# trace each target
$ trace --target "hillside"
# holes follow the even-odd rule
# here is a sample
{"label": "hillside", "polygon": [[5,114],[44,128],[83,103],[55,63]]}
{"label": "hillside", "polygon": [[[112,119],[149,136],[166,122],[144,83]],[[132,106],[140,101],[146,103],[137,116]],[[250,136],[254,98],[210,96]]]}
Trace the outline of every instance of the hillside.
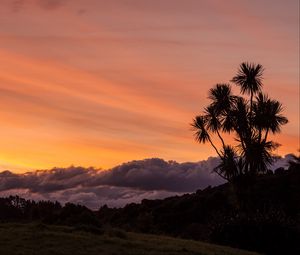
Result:
{"label": "hillside", "polygon": [[[259,252],[272,255],[277,254],[300,254],[299,246],[300,238],[300,176],[299,165],[288,170],[280,169],[274,174],[270,173],[258,177],[250,181],[246,179],[241,179],[238,185],[226,184],[215,187],[209,187],[203,190],[199,190],[195,193],[172,197],[160,200],[143,200],[140,204],[131,203],[122,208],[110,208],[104,205],[97,211],[93,211],[84,206],[68,203],[62,206],[59,202],[26,200],[17,196],[0,198],[0,222],[8,224],[25,223],[30,224],[38,222],[49,227],[33,230],[28,228],[24,225],[2,225],[1,234],[3,245],[2,249],[7,246],[24,247],[24,242],[29,245],[35,245],[28,239],[37,239],[50,232],[50,236],[56,239],[60,235],[77,234],[57,239],[67,240],[71,238],[77,238],[78,230],[85,230],[84,236],[98,234],[96,238],[105,243],[103,232],[106,229],[122,229],[122,231],[112,232],[128,246],[139,247],[136,243],[132,243],[130,237],[137,240],[144,235],[136,234],[124,234],[125,231],[139,233],[157,235],[157,237],[145,236],[145,240],[149,238],[149,248],[146,241],[145,246],[139,252],[144,249],[150,252],[150,246],[160,247],[154,239],[161,240],[162,236],[169,236],[175,238],[191,239],[248,250]],[[75,254],[79,254],[80,249],[76,249]],[[58,246],[60,241],[54,241]],[[153,254],[160,254],[158,250]],[[64,228],[53,227],[58,225]],[[176,247],[177,242],[171,246]],[[112,245],[114,249],[119,246]],[[172,249],[172,254],[177,254]],[[62,247],[68,244],[62,243]],[[83,244],[83,248],[89,246]]]}
{"label": "hillside", "polygon": [[270,254],[282,254],[288,250],[288,254],[299,254],[300,230],[300,170],[296,169],[277,171],[275,175],[271,173],[259,177],[249,183],[241,181],[239,187],[228,184],[221,185],[213,188],[209,187],[203,190],[199,190],[195,193],[172,197],[161,200],[143,200],[141,204],[130,204],[120,209],[103,207],[98,211],[98,217],[101,222],[116,227],[131,231],[171,235],[177,237],[201,240],[244,249],[258,251]]}
{"label": "hillside", "polygon": [[0,254],[19,255],[33,255],[37,254],[44,255],[56,254],[63,255],[81,255],[85,254],[94,255],[110,255],[114,254],[131,255],[137,254],[154,255],[166,254],[195,255],[253,255],[258,254],[231,248],[199,242],[152,235],[128,233],[118,230],[109,230],[96,234],[86,232],[75,228],[62,226],[52,226],[41,224],[0,224]]}

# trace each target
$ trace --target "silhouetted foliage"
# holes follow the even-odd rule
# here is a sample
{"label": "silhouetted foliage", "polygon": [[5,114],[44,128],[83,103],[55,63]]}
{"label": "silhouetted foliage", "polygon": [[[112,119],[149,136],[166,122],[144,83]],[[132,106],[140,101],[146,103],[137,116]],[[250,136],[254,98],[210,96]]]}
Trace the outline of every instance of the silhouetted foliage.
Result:
{"label": "silhouetted foliage", "polygon": [[[114,227],[122,228],[128,231],[134,231],[158,234],[166,234],[180,237],[213,242],[261,252],[268,254],[298,254],[299,249],[297,244],[300,240],[300,220],[299,216],[300,210],[300,171],[285,170],[281,175],[268,174],[260,175],[250,189],[239,189],[244,194],[238,194],[229,183],[216,187],[208,187],[193,194],[167,198],[162,200],[143,200],[141,204],[130,204],[121,209],[104,207],[99,208],[98,215],[101,224],[109,224]],[[237,208],[236,200],[237,194],[247,198],[248,199]]]}
{"label": "silhouetted foliage", "polygon": [[93,211],[84,206],[68,203],[63,207],[59,202],[45,201],[40,201],[36,202],[31,200],[26,200],[17,196],[10,196],[5,198],[0,198],[0,221],[3,222],[16,221],[29,222],[34,221],[38,221],[49,224],[55,224],[68,225],[75,226],[79,224],[82,225],[90,225],[98,227],[100,226],[98,219]]}
{"label": "silhouetted foliage", "polygon": [[[280,145],[268,139],[268,135],[270,132],[274,134],[280,132],[282,126],[288,122],[287,118],[281,114],[283,109],[281,103],[268,97],[267,95],[262,93],[263,68],[261,64],[246,63],[242,63],[239,68],[238,72],[231,81],[240,87],[242,95],[247,94],[251,96],[249,100],[241,96],[233,95],[229,84],[217,84],[214,88],[210,89],[208,98],[211,100],[210,106],[205,107],[203,115],[199,115],[195,117],[192,124],[196,141],[200,143],[205,143],[209,142],[221,159],[221,163],[213,170],[218,174],[225,179],[229,181],[237,180],[240,175],[256,176],[267,171],[270,164],[272,164],[273,156],[272,152]],[[231,145],[227,144],[222,135],[225,133],[233,133],[236,143]],[[213,140],[213,134],[219,140],[222,146],[219,150]]]}
{"label": "silhouetted foliage", "polygon": [[225,244],[234,247],[242,247],[248,250],[254,250],[259,252],[263,252],[267,254],[277,255],[286,254],[299,254],[300,250],[298,245],[299,239],[299,233],[293,222],[289,222],[291,221],[283,215],[279,214],[277,210],[275,210],[275,214],[271,211],[266,214],[263,214],[259,212],[252,215],[237,215],[229,220],[224,222],[211,234],[211,240],[220,244]]}
{"label": "silhouetted foliage", "polygon": [[[57,202],[45,201],[36,202],[15,196],[0,199],[0,222],[41,222],[41,228],[44,223],[73,226],[76,230],[99,234],[108,233],[119,238],[126,238],[126,233],[113,229],[118,228],[129,231],[168,235],[185,238],[207,241],[246,249],[259,251],[269,254],[299,254],[298,244],[300,240],[300,166],[296,169],[284,170],[279,174],[267,174],[259,176],[250,189],[239,189],[244,194],[237,194],[230,183],[223,184],[217,187],[208,187],[195,193],[172,197],[161,200],[149,200],[145,199],[139,204],[131,203],[122,208],[110,208],[104,205],[96,212],[90,210],[84,206],[68,203],[63,206]],[[248,198],[244,204],[236,205],[238,195]]]}
{"label": "silhouetted foliage", "polygon": [[284,174],[285,170],[283,167],[278,167],[280,168],[275,169],[274,173],[278,175],[283,174]]}

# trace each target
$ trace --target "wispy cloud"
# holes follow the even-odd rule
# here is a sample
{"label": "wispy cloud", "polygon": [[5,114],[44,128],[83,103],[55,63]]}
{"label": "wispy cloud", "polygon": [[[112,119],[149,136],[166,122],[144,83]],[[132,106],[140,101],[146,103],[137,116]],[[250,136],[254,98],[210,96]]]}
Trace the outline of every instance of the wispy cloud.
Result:
{"label": "wispy cloud", "polygon": [[189,125],[193,116],[200,113],[207,102],[207,90],[216,83],[230,81],[240,61],[258,61],[266,67],[265,91],[280,100],[290,121],[278,139],[282,145],[277,152],[282,155],[298,150],[299,125],[298,50],[299,40],[296,35],[299,27],[298,1],[291,0],[287,3],[280,1],[231,1],[225,4],[221,1],[176,1],[150,1],[142,0],[122,1],[74,0],[70,1],[48,0],[2,0],[1,4],[0,53],[0,137],[3,145],[0,149],[2,165],[15,165],[14,171],[41,168],[50,168],[55,165],[66,166],[70,164],[110,167],[124,161],[149,157],[173,158],[181,162],[204,159],[215,153],[209,146],[199,146],[193,140]]}
{"label": "wispy cloud", "polygon": [[67,0],[10,0],[6,2],[9,3],[13,11],[16,12],[22,11],[23,9],[31,5],[35,6],[35,5],[39,7],[44,10],[49,10],[49,11],[57,9],[63,6],[66,1],[67,3]]}

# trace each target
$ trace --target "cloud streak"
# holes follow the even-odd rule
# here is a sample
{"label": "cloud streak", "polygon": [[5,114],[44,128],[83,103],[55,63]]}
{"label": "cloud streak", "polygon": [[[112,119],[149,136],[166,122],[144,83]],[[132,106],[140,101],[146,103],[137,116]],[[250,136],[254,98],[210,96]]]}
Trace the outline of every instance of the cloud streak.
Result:
{"label": "cloud streak", "polygon": [[64,0],[10,0],[6,2],[10,5],[10,6],[13,11],[16,12],[23,11],[28,5],[37,6],[44,10],[48,11],[55,10],[63,6],[66,1]]}
{"label": "cloud streak", "polygon": [[298,76],[299,72],[298,51],[299,40],[297,36],[299,27],[298,1],[292,0],[287,3],[280,1],[231,1],[225,5],[220,0],[210,1],[151,1],[141,0],[121,1],[75,0],[69,1],[47,0],[3,1],[1,2],[0,53],[0,139],[4,145],[0,149],[0,165],[11,166],[12,171],[24,172],[29,169],[47,169],[57,165],[65,167],[71,164],[109,168],[122,162],[137,159],[157,157],[176,160],[180,162],[201,160],[216,154],[208,145],[200,146],[193,141],[189,125],[192,119],[207,104],[207,92],[214,84],[231,80],[239,63],[243,61],[258,61],[266,67],[265,91],[282,102],[287,116],[292,121],[284,127],[283,134],[278,138],[283,146],[277,151],[281,155],[296,151],[299,146],[299,99]]}

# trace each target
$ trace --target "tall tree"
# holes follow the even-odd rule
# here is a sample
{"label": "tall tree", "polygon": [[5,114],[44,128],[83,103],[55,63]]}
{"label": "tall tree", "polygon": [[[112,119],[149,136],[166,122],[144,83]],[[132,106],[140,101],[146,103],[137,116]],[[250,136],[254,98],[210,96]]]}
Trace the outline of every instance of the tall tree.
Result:
{"label": "tall tree", "polygon": [[[268,167],[272,162],[273,155],[272,153],[279,145],[272,141],[268,141],[268,136],[269,132],[276,133],[280,132],[282,126],[288,122],[287,118],[282,115],[283,107],[279,101],[271,99],[266,95],[262,93],[262,80],[263,68],[261,64],[247,63],[245,62],[240,65],[238,72],[233,78],[232,81],[241,88],[241,95],[248,94],[250,98],[248,100],[241,96],[233,95],[229,84],[216,84],[216,86],[209,90],[208,98],[212,101],[205,109],[203,115],[199,115],[194,119],[192,124],[196,141],[203,143],[209,142],[215,150],[222,161],[215,170],[222,177],[230,181],[241,175],[255,175],[266,171]],[[235,137],[235,143],[229,146],[224,139],[223,133],[233,133]],[[219,150],[213,140],[216,136],[223,146]]]}

